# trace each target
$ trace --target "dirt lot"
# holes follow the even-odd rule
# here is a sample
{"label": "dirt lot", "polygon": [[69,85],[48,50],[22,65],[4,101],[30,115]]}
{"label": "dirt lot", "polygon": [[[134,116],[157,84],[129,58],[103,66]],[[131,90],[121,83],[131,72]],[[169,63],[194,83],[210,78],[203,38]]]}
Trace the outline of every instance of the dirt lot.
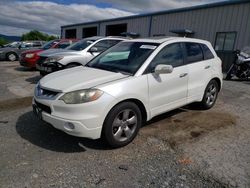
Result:
{"label": "dirt lot", "polygon": [[34,86],[40,78],[38,72],[19,67],[18,63],[0,62],[0,187],[124,187],[243,187],[250,187],[250,86],[250,82],[243,82],[235,81],[225,82],[222,91],[215,107],[208,111],[201,111],[192,105],[164,114],[155,118],[142,128],[138,136],[133,143],[123,148],[112,150],[105,145],[101,140],[91,140],[69,136],[38,120],[31,111],[31,98]]}

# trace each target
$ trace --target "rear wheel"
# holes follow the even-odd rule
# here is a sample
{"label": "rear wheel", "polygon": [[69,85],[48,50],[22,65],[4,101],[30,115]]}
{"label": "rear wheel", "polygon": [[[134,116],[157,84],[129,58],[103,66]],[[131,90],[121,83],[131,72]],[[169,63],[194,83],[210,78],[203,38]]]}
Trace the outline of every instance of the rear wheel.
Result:
{"label": "rear wheel", "polygon": [[130,143],[136,136],[140,128],[142,123],[142,119],[141,112],[138,106],[135,104],[131,102],[125,102],[119,104],[112,109],[107,116],[105,120],[102,135],[109,145],[115,148],[124,146]]}
{"label": "rear wheel", "polygon": [[14,52],[11,52],[7,54],[7,60],[10,61],[15,61],[19,58],[18,57]]}
{"label": "rear wheel", "polygon": [[208,84],[205,90],[204,94],[203,99],[200,103],[200,106],[204,109],[206,110],[212,108],[214,105],[217,99],[218,94],[219,90],[219,88],[218,84],[215,80],[211,80]]}

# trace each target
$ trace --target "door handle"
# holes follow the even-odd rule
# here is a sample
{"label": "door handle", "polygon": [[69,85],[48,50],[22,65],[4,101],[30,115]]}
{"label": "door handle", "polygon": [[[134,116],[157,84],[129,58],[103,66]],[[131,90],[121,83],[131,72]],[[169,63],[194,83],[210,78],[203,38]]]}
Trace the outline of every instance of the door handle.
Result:
{"label": "door handle", "polygon": [[181,73],[179,77],[182,78],[188,75],[188,73],[182,73],[182,75]]}
{"label": "door handle", "polygon": [[207,69],[208,69],[212,66],[209,65],[204,68]]}

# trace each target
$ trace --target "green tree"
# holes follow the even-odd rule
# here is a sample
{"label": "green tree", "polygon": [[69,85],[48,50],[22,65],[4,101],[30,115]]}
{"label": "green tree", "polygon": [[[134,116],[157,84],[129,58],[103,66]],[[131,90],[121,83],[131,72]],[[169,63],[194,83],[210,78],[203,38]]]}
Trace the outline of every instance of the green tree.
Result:
{"label": "green tree", "polygon": [[47,41],[57,39],[57,37],[52,35],[50,35],[40,32],[36,30],[33,30],[29,32],[22,35],[21,38],[22,41],[31,40],[40,40]]}
{"label": "green tree", "polygon": [[3,38],[0,38],[0,46],[3,45],[7,44],[8,43],[10,42]]}

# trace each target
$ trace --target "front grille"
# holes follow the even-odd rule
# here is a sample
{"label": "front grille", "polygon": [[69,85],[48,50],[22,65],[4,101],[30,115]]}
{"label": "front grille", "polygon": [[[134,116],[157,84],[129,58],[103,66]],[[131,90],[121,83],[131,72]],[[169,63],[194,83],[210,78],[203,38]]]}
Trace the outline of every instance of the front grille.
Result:
{"label": "front grille", "polygon": [[49,114],[51,114],[51,108],[50,107],[40,103],[35,100],[35,103],[37,106],[38,107],[43,111]]}
{"label": "front grille", "polygon": [[39,56],[39,60],[37,62],[38,65],[41,65],[47,58],[48,57]]}
{"label": "front grille", "polygon": [[50,98],[52,98],[58,94],[58,92],[52,91],[46,89],[42,89],[42,96]]}
{"label": "front grille", "polygon": [[58,94],[60,93],[58,92],[52,91],[47,89],[41,88],[39,84],[36,88],[36,96],[40,98],[46,99],[50,99],[53,100],[57,95]]}

